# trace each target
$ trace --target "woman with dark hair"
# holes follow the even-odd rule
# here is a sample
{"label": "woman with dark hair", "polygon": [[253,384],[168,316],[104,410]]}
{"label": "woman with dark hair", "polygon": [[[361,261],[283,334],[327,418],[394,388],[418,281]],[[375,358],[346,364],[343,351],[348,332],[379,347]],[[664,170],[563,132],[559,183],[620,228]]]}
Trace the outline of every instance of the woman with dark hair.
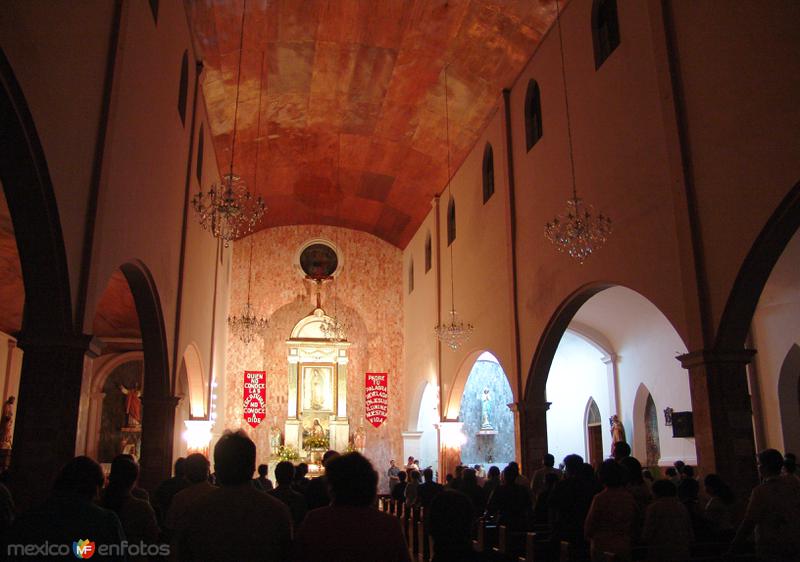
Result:
{"label": "woman with dark hair", "polygon": [[480,562],[485,560],[484,555],[478,553],[472,548],[471,531],[474,513],[472,503],[468,497],[460,491],[446,490],[435,497],[430,508],[429,515],[425,518],[429,525],[430,535],[433,541],[434,553],[431,562]]}
{"label": "woman with dark hair", "polygon": [[155,513],[149,502],[132,497],[131,492],[138,478],[139,472],[139,465],[128,455],[118,455],[112,462],[107,486],[103,491],[101,501],[102,506],[115,512],[121,521],[128,543],[138,544],[142,541],[146,544],[153,544],[158,540],[159,530],[156,519]]}
{"label": "woman with dark hair", "polygon": [[735,501],[735,497],[729,486],[716,474],[708,474],[704,480],[704,487],[709,499],[705,506],[703,514],[710,531],[714,536],[716,542],[726,542],[732,539],[735,529],[733,522],[733,512]]}
{"label": "woman with dark hair", "polygon": [[640,522],[643,518],[647,507],[652,499],[652,495],[642,475],[642,467],[639,461],[633,457],[627,457],[620,460],[619,463],[623,468],[625,472],[626,489],[631,493],[636,501],[639,512]]}
{"label": "woman with dark hair", "polygon": [[487,500],[487,502],[491,495],[500,483],[500,470],[497,466],[493,465],[489,469],[487,473],[487,478],[483,486],[483,487]]}
{"label": "woman with dark hair", "polygon": [[357,560],[367,562],[411,562],[400,524],[400,520],[376,509],[375,502],[377,491],[378,476],[368,459],[355,451],[332,459],[325,468],[332,501],[331,505],[310,511],[296,533],[293,560],[297,562],[316,562],[321,559],[330,562],[343,562]]}
{"label": "woman with dark hair", "polygon": [[484,513],[487,500],[484,489],[478,485],[477,475],[475,469],[469,468],[464,470],[462,487],[460,491],[464,493],[470,500],[474,509],[475,517],[478,517]]}
{"label": "woman with dark hair", "polygon": [[692,527],[688,512],[677,499],[677,489],[671,481],[664,479],[653,483],[653,493],[655,498],[647,508],[642,536],[642,542],[648,546],[647,562],[683,560],[690,557],[690,546],[693,540]]}
{"label": "woman with dark hair", "polygon": [[636,534],[637,505],[634,497],[624,486],[624,470],[616,461],[608,459],[600,466],[599,477],[604,489],[594,497],[585,521],[584,529],[585,537],[590,542],[591,560],[597,562],[605,560],[605,553],[613,553],[626,560],[630,557],[632,539]]}

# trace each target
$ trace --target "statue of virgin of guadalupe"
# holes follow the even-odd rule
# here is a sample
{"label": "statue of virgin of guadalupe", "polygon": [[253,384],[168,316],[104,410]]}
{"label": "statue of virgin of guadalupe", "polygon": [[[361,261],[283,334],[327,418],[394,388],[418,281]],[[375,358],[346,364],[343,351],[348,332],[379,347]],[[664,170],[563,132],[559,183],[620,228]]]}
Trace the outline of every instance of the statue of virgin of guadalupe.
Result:
{"label": "statue of virgin of guadalupe", "polygon": [[490,421],[491,409],[491,394],[489,388],[485,387],[482,393],[479,397],[481,400],[481,430],[490,430],[494,429]]}

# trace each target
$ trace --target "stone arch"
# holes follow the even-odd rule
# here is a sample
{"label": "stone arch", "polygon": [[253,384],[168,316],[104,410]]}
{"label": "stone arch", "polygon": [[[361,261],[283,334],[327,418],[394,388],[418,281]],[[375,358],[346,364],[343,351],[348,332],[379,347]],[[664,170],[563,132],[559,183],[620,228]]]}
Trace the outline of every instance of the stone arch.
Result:
{"label": "stone arch", "polygon": [[525,389],[522,434],[523,459],[526,467],[535,466],[542,455],[548,451],[547,440],[547,411],[549,407],[546,397],[546,384],[556,351],[562,338],[568,327],[604,354],[614,350],[608,341],[598,341],[597,333],[588,335],[578,322],[576,330],[571,324],[578,311],[593,297],[606,290],[617,287],[630,291],[648,303],[660,314],[682,342],[683,340],[672,322],[650,299],[634,290],[622,285],[605,282],[596,282],[579,288],[564,300],[550,319],[538,343],[531,365]]}
{"label": "stone arch", "polygon": [[467,354],[462,361],[458,369],[447,397],[440,412],[443,421],[457,419],[461,404],[461,400],[467,380],[476,361],[485,353],[491,354],[497,361],[506,377],[508,383],[514,394],[514,387],[507,371],[495,353],[487,349],[476,349]]}
{"label": "stone arch", "polygon": [[722,352],[740,350],[744,347],[759,299],[774,267],[789,242],[800,227],[800,182],[794,185],[767,222],[752,246],[740,268],[721,317],[715,342],[715,349]]}
{"label": "stone arch", "polygon": [[142,403],[142,442],[140,483],[145,488],[153,488],[162,480],[168,477],[171,472],[175,408],[178,400],[172,394],[173,388],[171,384],[166,333],[159,294],[154,280],[147,266],[139,260],[131,260],[119,266],[131,290],[141,331],[144,362],[144,377]]}
{"label": "stone arch", "polygon": [[197,346],[193,341],[186,348],[182,356],[181,369],[178,371],[185,373],[186,378],[185,382],[186,386],[185,390],[187,394],[192,419],[203,418],[206,414],[206,400],[205,381],[207,380],[201,355]]}
{"label": "stone arch", "polygon": [[793,344],[784,358],[780,371],[778,385],[778,396],[784,451],[795,451],[800,450],[800,348],[799,344]]}

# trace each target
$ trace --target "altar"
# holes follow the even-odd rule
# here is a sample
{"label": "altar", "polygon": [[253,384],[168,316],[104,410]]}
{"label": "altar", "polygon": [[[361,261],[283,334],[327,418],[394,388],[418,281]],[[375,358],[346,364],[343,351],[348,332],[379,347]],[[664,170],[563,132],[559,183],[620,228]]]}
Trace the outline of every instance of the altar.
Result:
{"label": "altar", "polygon": [[313,312],[298,322],[293,329],[287,342],[288,380],[287,418],[284,429],[284,446],[296,449],[306,462],[316,462],[326,449],[345,451],[350,443],[349,421],[347,415],[347,373],[349,341],[334,342],[327,338],[322,330],[323,323],[330,319],[318,304]]}

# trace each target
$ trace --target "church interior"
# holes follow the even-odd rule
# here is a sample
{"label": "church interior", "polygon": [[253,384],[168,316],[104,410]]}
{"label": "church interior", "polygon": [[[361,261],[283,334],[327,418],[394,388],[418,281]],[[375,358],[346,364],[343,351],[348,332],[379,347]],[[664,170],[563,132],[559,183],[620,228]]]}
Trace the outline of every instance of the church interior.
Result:
{"label": "church interior", "polygon": [[762,449],[800,453],[800,5],[793,1],[574,0],[297,0],[129,0],[62,2],[13,0],[0,6],[0,295],[0,396],[3,402],[1,465],[18,509],[44,500],[60,467],[77,455],[91,456],[105,468],[121,453],[134,455],[141,468],[138,485],[149,490],[171,475],[174,461],[196,451],[209,455],[225,431],[242,429],[257,444],[257,463],[306,462],[315,476],[324,450],[360,451],[379,472],[379,493],[389,493],[388,466],[412,457],[442,480],[459,465],[518,465],[529,479],[547,451],[560,461],[573,452],[598,467],[621,439],[630,444],[634,456],[659,475],[678,460],[748,491],[758,482],[754,455]]}

